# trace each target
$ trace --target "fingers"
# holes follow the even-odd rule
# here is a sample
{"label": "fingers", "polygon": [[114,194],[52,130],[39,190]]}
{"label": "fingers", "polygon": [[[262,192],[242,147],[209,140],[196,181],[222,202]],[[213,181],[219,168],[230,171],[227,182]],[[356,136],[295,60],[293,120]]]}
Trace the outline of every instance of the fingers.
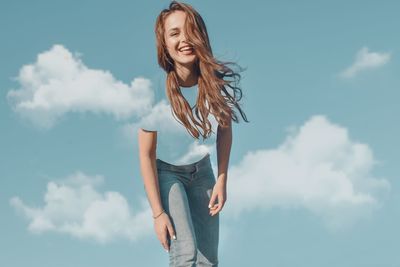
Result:
{"label": "fingers", "polygon": [[217,199],[217,194],[216,194],[213,192],[210,199],[208,207],[210,208],[214,206],[215,205],[216,197]]}
{"label": "fingers", "polygon": [[167,252],[169,252],[169,241],[167,236],[168,232],[167,229],[165,229],[162,234],[160,238],[159,239],[161,243],[161,244],[166,251]]}
{"label": "fingers", "polygon": [[219,212],[220,212],[223,207],[225,202],[223,198],[224,197],[218,197],[218,203],[210,207],[210,212],[208,213],[212,216],[213,216]]}
{"label": "fingers", "polygon": [[175,240],[176,240],[176,237],[175,232],[171,223],[168,223],[167,226],[170,239],[171,238]]}
{"label": "fingers", "polygon": [[159,239],[166,252],[169,252],[170,248],[171,240],[172,239],[176,240],[176,235],[173,227],[171,223],[172,222],[167,222],[165,226],[166,226],[162,232],[161,237],[160,235]]}
{"label": "fingers", "polygon": [[213,216],[219,212],[222,208],[222,205],[220,204],[215,205],[213,208],[210,209],[210,215]]}
{"label": "fingers", "polygon": [[162,245],[167,253],[168,251],[169,253],[169,242],[165,239],[162,243]]}

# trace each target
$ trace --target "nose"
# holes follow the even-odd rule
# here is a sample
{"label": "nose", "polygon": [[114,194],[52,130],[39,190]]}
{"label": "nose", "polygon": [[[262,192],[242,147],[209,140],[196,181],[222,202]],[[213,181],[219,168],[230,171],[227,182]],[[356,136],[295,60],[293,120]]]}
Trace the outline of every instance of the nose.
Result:
{"label": "nose", "polygon": [[184,31],[182,31],[182,36],[181,34],[182,37],[181,42],[183,42],[187,44],[188,44],[186,36]]}

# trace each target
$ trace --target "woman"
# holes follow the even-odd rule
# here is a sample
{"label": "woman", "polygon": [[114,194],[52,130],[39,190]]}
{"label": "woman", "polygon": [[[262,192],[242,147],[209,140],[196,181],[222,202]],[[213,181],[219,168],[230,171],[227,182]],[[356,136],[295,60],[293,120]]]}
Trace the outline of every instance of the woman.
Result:
{"label": "woman", "polygon": [[[172,1],[167,9],[162,10],[156,21],[155,30],[157,43],[158,63],[166,73],[166,94],[168,101],[159,103],[153,110],[154,114],[148,116],[146,120],[142,120],[138,134],[141,174],[153,214],[155,231],[162,245],[170,255],[170,266],[218,266],[219,214],[226,201],[227,172],[232,140],[231,120],[239,121],[232,107],[236,107],[240,112],[244,120],[248,122],[238,103],[241,98],[241,89],[231,84],[239,81],[240,75],[228,67],[226,63],[222,63],[213,57],[205,24],[200,15],[188,4]],[[199,145],[189,153],[192,157],[186,155],[178,160],[172,156],[178,147],[183,145],[186,137],[192,142],[201,135],[203,144],[212,138],[214,124],[218,127],[216,141],[218,168],[218,175],[216,180],[211,166],[210,151]],[[169,140],[163,140],[167,133],[179,134],[173,129],[185,130],[178,144],[173,144],[174,150],[159,150],[160,145],[168,145]],[[228,93],[227,88],[232,88],[233,94]],[[167,102],[171,105],[161,105]],[[230,82],[227,78],[234,78]]]}

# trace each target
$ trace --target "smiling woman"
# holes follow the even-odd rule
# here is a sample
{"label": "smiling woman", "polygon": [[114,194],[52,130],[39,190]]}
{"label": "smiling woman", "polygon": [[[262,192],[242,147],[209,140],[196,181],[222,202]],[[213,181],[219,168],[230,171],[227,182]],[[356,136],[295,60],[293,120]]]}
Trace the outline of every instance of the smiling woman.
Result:
{"label": "smiling woman", "polygon": [[[241,75],[227,66],[233,62],[221,62],[214,58],[204,21],[197,11],[188,4],[172,1],[167,9],[162,10],[157,18],[155,27],[158,61],[161,68],[167,73],[166,82],[166,97],[169,104],[167,110],[158,108],[153,110],[153,116],[166,118],[158,123],[153,120],[153,125],[142,123],[138,133],[141,172],[147,194],[153,213],[155,231],[162,245],[170,254],[170,266],[218,266],[219,214],[226,201],[227,172],[232,141],[232,132],[231,121],[239,122],[233,108],[237,108],[244,120],[248,121],[238,102],[242,96],[242,90],[237,86]],[[216,180],[211,166],[210,153],[206,150],[198,149],[187,154],[197,154],[197,159],[180,166],[162,159],[170,157],[158,153],[158,148],[169,141],[165,139],[163,128],[166,120],[169,128],[172,121],[180,122],[174,126],[185,129],[188,138],[195,140],[201,136],[203,141],[211,138],[213,133],[217,132],[216,143],[218,162],[218,175]],[[190,97],[186,92],[192,92],[195,98]],[[182,138],[179,145],[183,145],[186,139]],[[227,89],[231,89],[230,94]]]}

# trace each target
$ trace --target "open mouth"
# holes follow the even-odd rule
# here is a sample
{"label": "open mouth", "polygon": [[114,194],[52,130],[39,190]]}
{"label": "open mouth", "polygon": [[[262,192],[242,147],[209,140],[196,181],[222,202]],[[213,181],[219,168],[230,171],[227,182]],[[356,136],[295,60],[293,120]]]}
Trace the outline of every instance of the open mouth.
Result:
{"label": "open mouth", "polygon": [[180,49],[179,52],[186,55],[191,54],[192,54],[194,50],[193,47],[184,47]]}

